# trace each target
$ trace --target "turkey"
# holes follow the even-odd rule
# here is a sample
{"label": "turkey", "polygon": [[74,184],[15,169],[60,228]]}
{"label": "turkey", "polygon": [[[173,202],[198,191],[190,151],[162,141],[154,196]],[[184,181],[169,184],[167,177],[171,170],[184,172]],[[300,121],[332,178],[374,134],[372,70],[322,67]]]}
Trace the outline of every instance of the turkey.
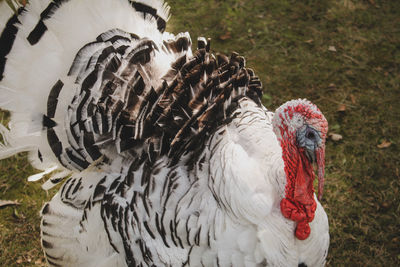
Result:
{"label": "turkey", "polygon": [[[0,35],[0,107],[11,112],[10,124],[0,128],[4,143],[1,147],[0,159],[28,150],[31,164],[42,172],[27,178],[32,181],[47,177],[44,190],[63,182],[59,191],[41,210],[41,241],[47,263],[53,266],[324,266],[329,244],[329,231],[327,215],[318,200],[322,197],[324,180],[325,143],[328,127],[325,117],[315,105],[305,99],[291,100],[272,113],[261,104],[262,83],[252,70],[246,67],[244,58],[235,52],[228,56],[211,52],[209,40],[199,37],[194,51],[189,33],[172,34],[165,31],[170,7],[161,0],[33,0],[9,19]],[[314,193],[313,182],[316,175],[318,179],[318,198]]]}

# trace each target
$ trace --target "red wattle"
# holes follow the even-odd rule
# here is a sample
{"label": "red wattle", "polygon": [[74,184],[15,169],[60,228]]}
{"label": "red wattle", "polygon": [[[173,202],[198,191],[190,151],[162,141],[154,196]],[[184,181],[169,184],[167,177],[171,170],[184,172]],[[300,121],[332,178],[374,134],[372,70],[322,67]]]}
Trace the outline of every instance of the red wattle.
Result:
{"label": "red wattle", "polygon": [[305,212],[300,209],[288,199],[284,198],[280,203],[281,209],[281,211],[284,217],[292,220],[298,222],[302,221],[306,219],[306,215]]}
{"label": "red wattle", "polygon": [[314,190],[313,186],[314,174],[312,165],[306,157],[304,151],[299,151],[291,143],[282,144],[283,147],[289,150],[283,150],[283,158],[285,162],[285,171],[287,179],[287,182],[285,190],[285,198],[282,199],[280,203],[281,212],[284,217],[297,223],[295,235],[299,240],[305,240],[310,234],[311,230],[309,224],[314,219],[316,207],[316,202],[314,198]]}
{"label": "red wattle", "polygon": [[295,235],[300,240],[305,240],[310,235],[311,231],[310,227],[308,222],[304,221],[302,221],[297,224]]}
{"label": "red wattle", "polygon": [[311,205],[309,205],[305,206],[306,216],[308,217],[308,221],[310,222],[313,221],[314,218],[317,205],[315,200],[313,198],[313,201]]}
{"label": "red wattle", "polygon": [[297,165],[296,176],[294,183],[294,187],[293,200],[300,203],[304,205],[309,205],[315,202],[313,196],[314,190],[313,186],[314,174],[312,164],[304,157],[304,152],[300,152],[300,159]]}

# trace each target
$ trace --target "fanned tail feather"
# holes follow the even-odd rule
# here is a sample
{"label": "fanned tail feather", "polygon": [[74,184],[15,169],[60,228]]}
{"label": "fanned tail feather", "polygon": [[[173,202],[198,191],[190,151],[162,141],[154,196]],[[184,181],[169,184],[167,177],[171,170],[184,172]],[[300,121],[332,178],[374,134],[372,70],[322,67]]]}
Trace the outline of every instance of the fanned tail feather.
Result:
{"label": "fanned tail feather", "polygon": [[[77,89],[80,85],[84,86],[89,82],[88,76],[103,59],[103,55],[112,47],[117,50],[140,43],[138,39],[148,39],[160,45],[164,39],[174,39],[173,35],[164,32],[169,16],[169,6],[162,0],[141,1],[121,0],[110,1],[104,0],[85,0],[81,1],[65,0],[40,0],[29,2],[26,7],[20,7],[17,13],[13,12],[4,1],[0,2],[1,8],[1,16],[0,57],[0,108],[11,111],[10,130],[1,124],[0,133],[3,137],[3,144],[0,144],[0,160],[22,152],[28,152],[29,161],[35,168],[43,171],[29,177],[28,181],[37,181],[49,174],[55,172],[42,186],[47,191],[72,173],[80,171],[98,163],[101,158],[101,151],[96,151],[97,147],[104,149],[117,139],[114,118],[105,113],[97,113],[96,119],[108,124],[107,128],[101,129],[98,140],[92,140],[89,134],[94,131],[92,121],[86,109],[91,107],[84,103],[83,94]],[[71,121],[71,105],[77,107],[80,128],[75,132],[76,126],[71,126],[75,121]],[[168,64],[177,57],[171,54],[160,60],[166,64],[153,70],[170,68]],[[123,54],[113,57],[109,71],[116,67]],[[92,90],[88,95],[96,97],[96,91]],[[112,136],[108,136],[108,128],[113,130]],[[141,72],[143,76],[147,75],[146,70]],[[152,81],[147,81],[150,89]],[[155,73],[160,77],[164,73]],[[81,111],[83,104],[85,108]]]}
{"label": "fanned tail feather", "polygon": [[[97,1],[89,0],[82,1],[62,0],[51,1],[44,0],[40,1],[32,1],[15,15],[9,7],[4,7],[5,1],[1,2],[2,7],[1,18],[4,22],[0,42],[1,46],[0,53],[1,80],[0,89],[0,108],[10,110],[12,114],[10,125],[11,131],[3,127],[1,131],[4,136],[15,140],[1,147],[0,157],[5,158],[24,151],[30,151],[30,159],[35,168],[46,170],[55,166],[66,167],[72,170],[81,170],[98,158],[88,151],[89,156],[66,150],[69,156],[57,155],[61,144],[63,150],[71,145],[78,148],[87,145],[87,140],[75,139],[64,126],[68,123],[68,110],[75,97],[81,97],[76,92],[76,87],[89,71],[81,71],[85,64],[89,64],[89,69],[93,70],[102,54],[113,42],[110,38],[117,36],[127,37],[138,36],[162,43],[166,22],[169,18],[169,6],[163,1],[137,1],[123,0],[109,1],[101,0]],[[96,59],[94,51],[85,50],[83,54],[79,55],[80,49],[97,37],[96,42],[100,44]],[[79,166],[67,163],[71,157],[80,162],[89,162]],[[113,45],[116,49],[126,43],[118,41]],[[76,56],[78,59],[73,69],[71,64]],[[112,29],[116,30],[107,34]],[[103,18],[100,22],[99,17]]]}
{"label": "fanned tail feather", "polygon": [[32,182],[37,181],[41,179],[46,175],[57,169],[57,166],[52,166],[54,167],[49,168],[42,172],[34,175],[32,175],[28,177],[28,181]]}
{"label": "fanned tail feather", "polygon": [[52,188],[59,183],[65,178],[70,175],[71,175],[72,172],[69,170],[63,170],[63,171],[53,174],[46,182],[42,184],[42,188],[45,190],[48,190]]}

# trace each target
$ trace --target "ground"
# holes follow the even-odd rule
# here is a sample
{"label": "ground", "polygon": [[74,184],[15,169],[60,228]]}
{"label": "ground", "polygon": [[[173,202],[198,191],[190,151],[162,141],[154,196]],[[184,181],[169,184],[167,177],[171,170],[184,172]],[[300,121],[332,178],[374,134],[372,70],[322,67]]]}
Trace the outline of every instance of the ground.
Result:
{"label": "ground", "polygon": [[[194,42],[198,36],[211,37],[213,51],[225,53],[236,51],[245,56],[249,67],[253,68],[262,80],[265,94],[263,98],[264,103],[271,111],[289,99],[306,98],[318,105],[329,121],[330,133],[338,134],[339,140],[328,139],[326,153],[326,185],[322,203],[329,217],[331,242],[326,266],[400,266],[400,157],[400,86],[400,2],[375,0],[355,1],[310,0],[306,1],[268,0],[227,1],[207,0],[170,0],[172,15],[168,30],[174,32],[189,31]],[[39,211],[44,202],[50,199],[53,192],[45,192],[40,187],[40,183],[28,183],[25,178],[36,171],[29,166],[24,153],[13,158],[0,161],[0,199],[17,200],[21,205],[0,208],[0,265],[5,266],[33,266],[43,264],[39,240]],[[7,123],[7,113],[0,115],[2,122]]]}

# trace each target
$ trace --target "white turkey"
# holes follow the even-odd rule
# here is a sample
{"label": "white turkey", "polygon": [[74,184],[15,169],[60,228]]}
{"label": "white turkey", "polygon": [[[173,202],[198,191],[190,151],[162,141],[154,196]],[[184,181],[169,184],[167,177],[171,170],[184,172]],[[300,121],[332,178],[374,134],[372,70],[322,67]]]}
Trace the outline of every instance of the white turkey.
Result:
{"label": "white turkey", "polygon": [[329,244],[329,236],[327,216],[314,193],[314,163],[317,167],[319,199],[323,189],[325,142],[328,126],[326,119],[315,105],[304,99],[289,101],[272,113],[261,104],[261,82],[250,68],[246,68],[244,58],[235,53],[229,56],[211,54],[209,40],[198,38],[196,51],[192,52],[189,33],[172,34],[165,31],[170,9],[162,0],[33,0],[8,20],[0,37],[0,107],[11,112],[9,128],[2,126],[1,131],[5,142],[0,151],[0,158],[28,150],[32,165],[44,171],[28,179],[37,180],[46,174],[52,175],[42,187],[47,189],[63,180],[63,187],[42,210],[41,233],[44,252],[49,266],[324,266]]}

